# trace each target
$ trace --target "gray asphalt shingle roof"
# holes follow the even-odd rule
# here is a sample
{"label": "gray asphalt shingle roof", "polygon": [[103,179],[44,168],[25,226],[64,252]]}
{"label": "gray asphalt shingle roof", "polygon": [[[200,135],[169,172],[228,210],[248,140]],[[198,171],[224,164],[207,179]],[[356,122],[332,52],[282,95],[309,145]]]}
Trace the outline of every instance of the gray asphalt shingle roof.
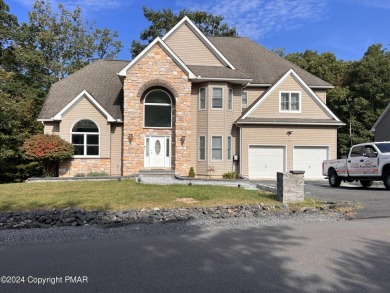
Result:
{"label": "gray asphalt shingle roof", "polygon": [[[187,66],[196,76],[200,76],[204,78],[218,78],[252,80],[251,84],[264,84],[271,85],[277,82],[283,74],[292,68],[310,87],[327,87],[332,85],[318,78],[261,46],[247,38],[239,37],[207,37],[220,52],[232,63],[236,70],[231,69],[227,67],[191,65]],[[66,78],[53,84],[50,89],[38,119],[51,119],[84,90],[90,93],[95,100],[114,118],[122,120],[123,86],[117,73],[127,66],[130,61],[117,61],[99,60],[70,75]]]}
{"label": "gray asphalt shingle roof", "polygon": [[195,76],[200,76],[203,78],[216,78],[237,79],[242,79],[247,80],[251,78],[247,76],[236,70],[231,69],[227,67],[217,66],[206,66],[194,65],[191,65],[187,66]]}
{"label": "gray asphalt shingle roof", "polygon": [[130,61],[118,61],[98,60],[52,85],[46,98],[38,119],[51,119],[84,90],[88,91],[97,102],[115,119],[122,119],[123,87],[121,82],[117,73],[127,65]]}
{"label": "gray asphalt shingle roof", "polygon": [[310,87],[332,86],[330,84],[311,74],[283,58],[278,56],[257,43],[245,37],[222,37],[208,36],[209,41],[226,57],[239,72],[253,79],[252,84],[273,84],[285,73],[292,68]]}

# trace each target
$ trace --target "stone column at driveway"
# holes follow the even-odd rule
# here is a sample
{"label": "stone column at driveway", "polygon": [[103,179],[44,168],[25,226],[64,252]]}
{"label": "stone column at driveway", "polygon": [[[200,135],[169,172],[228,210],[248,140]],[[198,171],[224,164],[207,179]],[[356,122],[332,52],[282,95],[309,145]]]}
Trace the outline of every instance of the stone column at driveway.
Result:
{"label": "stone column at driveway", "polygon": [[277,194],[278,200],[284,203],[300,202],[304,201],[304,171],[291,171],[288,173],[283,173],[277,172]]}

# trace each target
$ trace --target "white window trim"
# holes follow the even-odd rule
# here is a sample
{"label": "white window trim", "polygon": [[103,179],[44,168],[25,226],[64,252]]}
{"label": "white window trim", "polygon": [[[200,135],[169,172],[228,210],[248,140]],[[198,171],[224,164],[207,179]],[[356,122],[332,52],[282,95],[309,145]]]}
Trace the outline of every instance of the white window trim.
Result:
{"label": "white window trim", "polygon": [[[234,105],[234,95],[233,88],[228,88],[228,100],[227,98],[228,111],[233,111]],[[231,108],[229,108],[229,107],[230,97],[231,99]]]}
{"label": "white window trim", "polygon": [[[223,136],[217,135],[213,136],[215,135],[211,136],[211,161],[220,162],[224,161],[223,160],[223,154],[224,156],[223,147]],[[212,153],[213,149],[213,137],[220,137],[221,139],[221,159],[213,159]]]}
{"label": "white window trim", "polygon": [[[207,145],[206,136],[204,135],[202,135],[198,137],[198,161],[206,161],[207,153]],[[204,159],[201,159],[200,156],[200,148],[201,144],[200,143],[200,138],[203,137],[204,139]]]}
{"label": "white window trim", "polygon": [[[246,108],[248,105],[249,99],[248,101],[249,94],[248,96],[248,91],[242,91],[241,98],[241,108],[245,108],[244,107]],[[242,101],[243,100],[242,97],[243,94],[246,94],[246,102],[247,100],[246,104],[243,104]]]}
{"label": "white window trim", "polygon": [[[73,124],[70,129],[70,142],[73,146],[72,135],[75,134],[83,134],[84,136],[84,155],[74,155],[71,157],[76,158],[100,158],[101,152],[101,133],[99,125],[93,120],[89,118],[83,118],[78,120],[74,123]],[[87,134],[98,135],[99,139],[99,145],[98,143],[99,150],[98,148],[99,154],[97,155],[85,155],[87,142],[86,137],[86,135],[89,135]],[[97,126],[98,130],[98,132],[73,132],[73,129],[76,124],[83,120],[89,120],[93,122]]]}
{"label": "white window trim", "polygon": [[[199,105],[198,110],[205,111],[207,108],[207,88],[205,87],[200,87],[199,90],[199,100],[198,98]],[[203,108],[201,108],[201,90],[204,89],[205,93],[205,107]]]}
{"label": "white window trim", "polygon": [[[154,89],[152,90],[151,90],[146,94],[144,99],[143,102],[143,128],[150,129],[172,129],[172,119],[173,103],[171,95],[166,91],[162,89]],[[158,127],[146,126],[145,124],[146,120],[145,118],[146,114],[145,107],[146,105],[163,106],[170,106],[171,108],[171,122],[169,127]],[[148,95],[154,91],[156,91],[157,90],[161,91],[167,94],[171,101],[171,103],[170,104],[156,103],[147,103],[145,102]]]}
{"label": "white window trim", "polygon": [[[279,94],[279,112],[288,113],[301,113],[302,111],[302,101],[301,103],[302,98],[301,91],[280,91]],[[288,93],[290,98],[289,103],[289,108],[291,109],[291,94],[296,93],[299,95],[299,110],[286,110],[282,110],[281,106],[282,98],[282,93]]]}
{"label": "white window trim", "polygon": [[[223,96],[224,98],[224,88],[222,87],[212,87],[211,100],[211,108],[214,110],[223,110],[224,105],[224,101]],[[213,103],[214,97],[213,92],[214,94],[214,89],[221,89],[222,91],[221,95],[222,103],[222,107],[220,108],[213,107]]]}
{"label": "white window trim", "polygon": [[[229,135],[227,138],[227,158],[226,156],[227,161],[231,161],[232,159],[232,151],[233,143],[232,136]],[[230,149],[229,146],[229,140],[230,142]],[[230,154],[230,159],[229,157]]]}

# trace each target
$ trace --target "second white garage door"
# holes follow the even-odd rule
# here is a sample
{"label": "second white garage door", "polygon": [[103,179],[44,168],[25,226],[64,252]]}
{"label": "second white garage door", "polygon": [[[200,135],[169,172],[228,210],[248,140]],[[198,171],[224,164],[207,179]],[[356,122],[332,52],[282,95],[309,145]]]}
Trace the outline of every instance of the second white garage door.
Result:
{"label": "second white garage door", "polygon": [[322,164],[323,160],[328,160],[328,147],[311,147],[313,146],[307,147],[302,146],[298,147],[294,147],[293,160],[293,170],[304,170],[305,172],[304,178],[323,178],[322,173]]}
{"label": "second white garage door", "polygon": [[276,172],[285,172],[285,147],[279,146],[249,146],[249,168],[248,173],[250,179],[267,178],[276,178]]}

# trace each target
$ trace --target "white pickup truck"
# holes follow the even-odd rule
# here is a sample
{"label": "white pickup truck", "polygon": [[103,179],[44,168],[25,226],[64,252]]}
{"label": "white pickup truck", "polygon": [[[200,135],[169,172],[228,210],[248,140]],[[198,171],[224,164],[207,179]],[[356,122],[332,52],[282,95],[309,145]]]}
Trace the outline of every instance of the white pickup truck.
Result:
{"label": "white pickup truck", "polygon": [[330,186],[335,187],[339,187],[342,181],[346,182],[359,181],[365,187],[371,186],[374,181],[383,181],[384,184],[387,190],[390,190],[390,142],[375,142],[371,143],[365,143],[352,146],[349,152],[348,159],[328,160],[323,161],[322,174],[328,178]]}

